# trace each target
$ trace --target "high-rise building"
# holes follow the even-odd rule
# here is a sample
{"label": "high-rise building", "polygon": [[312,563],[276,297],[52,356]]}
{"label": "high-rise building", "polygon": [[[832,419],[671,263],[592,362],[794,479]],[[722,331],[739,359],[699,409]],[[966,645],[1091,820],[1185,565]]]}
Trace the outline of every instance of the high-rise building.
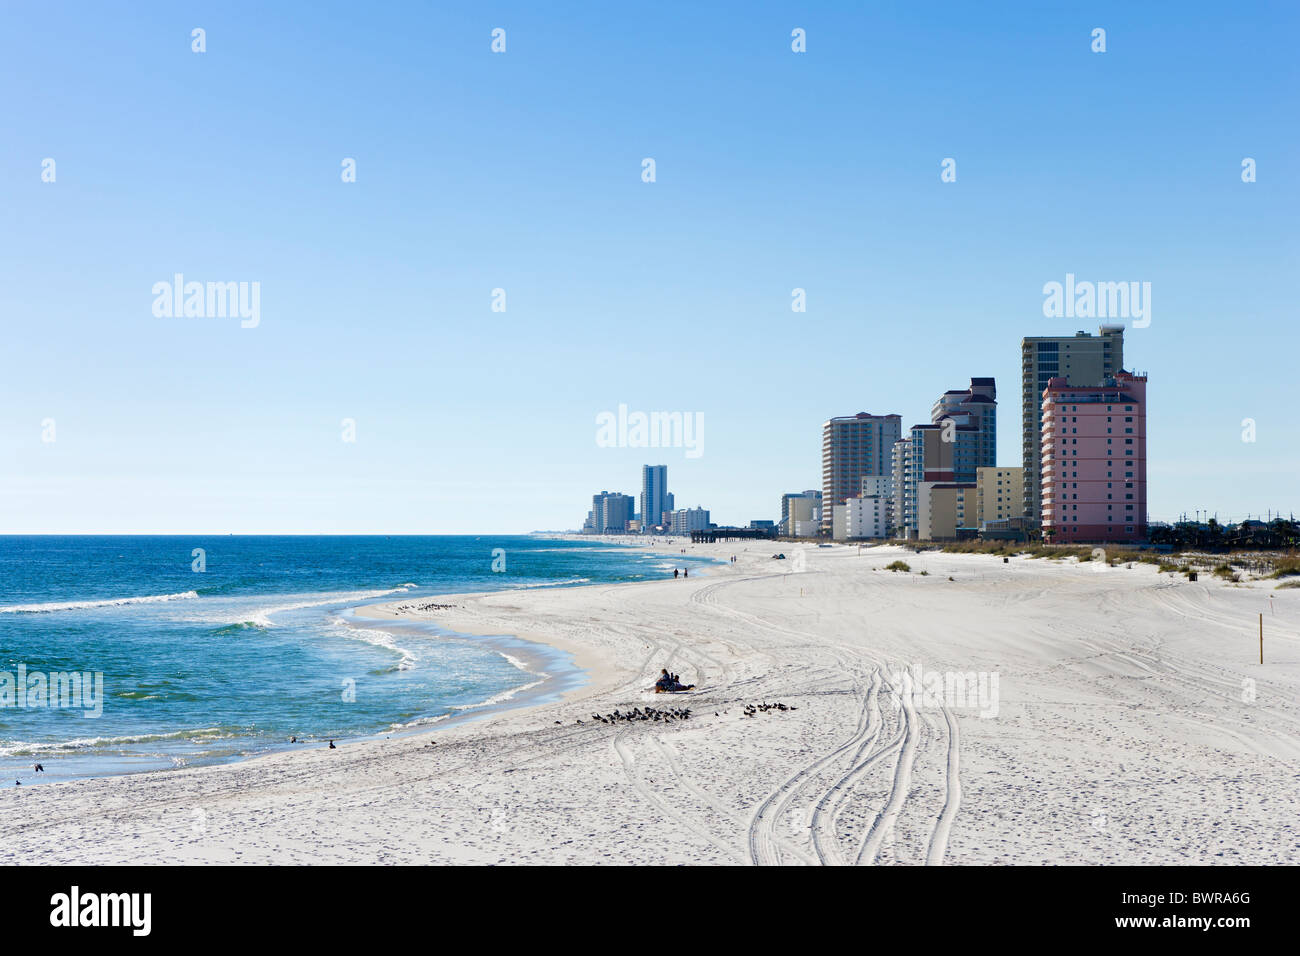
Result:
{"label": "high-rise building", "polygon": [[1088,386],[1070,385],[1063,376],[1049,379],[1042,399],[1041,522],[1044,537],[1054,542],[1129,542],[1144,539],[1147,533],[1146,406],[1147,378],[1122,371],[1100,384]]}
{"label": "high-rise building", "polygon": [[977,469],[976,486],[976,506],[974,520],[975,526],[983,529],[988,522],[1005,521],[1022,516],[1023,500],[1023,467],[982,467]]}
{"label": "high-rise building", "polygon": [[911,447],[910,432],[908,438],[901,438],[894,443],[891,450],[891,494],[887,520],[890,537],[906,537],[903,519],[906,488],[907,459]]}
{"label": "high-rise building", "polygon": [[863,412],[853,416],[832,418],[823,424],[822,465],[822,512],[824,529],[830,530],[834,506],[843,504],[846,499],[859,495],[862,476],[874,475],[887,476],[891,474],[893,443],[901,437],[901,415],[876,416]]}
{"label": "high-rise building", "polygon": [[[895,512],[895,536],[915,540],[921,535],[920,508],[924,503],[920,498],[920,486],[924,483],[954,483],[954,455],[959,442],[944,440],[947,429],[944,424],[921,424],[912,426],[907,440],[901,441],[894,460],[901,458],[901,492],[896,499]],[[955,430],[973,430],[973,425],[955,425]]]}
{"label": "high-rise building", "polygon": [[976,479],[976,468],[996,465],[996,418],[997,408],[995,379],[991,377],[973,378],[968,389],[946,391],[933,405],[931,423],[942,425],[950,419],[954,424],[951,434],[954,443],[953,456],[954,480],[963,483],[973,483]]}
{"label": "high-rise building", "polygon": [[642,465],[642,487],[640,497],[640,510],[643,526],[646,531],[653,531],[653,526],[662,522],[664,513],[673,511],[667,490],[667,465]]}
{"label": "high-rise building", "polygon": [[1040,468],[1042,419],[1041,414],[1042,395],[1050,379],[1060,377],[1077,386],[1097,385],[1123,370],[1123,325],[1101,325],[1097,337],[1080,330],[1072,336],[1029,337],[1022,339],[1022,444],[1024,501],[1022,510],[1031,527],[1036,527],[1041,513],[1041,479]]}
{"label": "high-rise building", "polygon": [[634,503],[632,497],[624,494],[603,491],[593,496],[593,504],[590,516],[592,532],[597,533],[622,533],[626,531],[628,523],[632,520]]}

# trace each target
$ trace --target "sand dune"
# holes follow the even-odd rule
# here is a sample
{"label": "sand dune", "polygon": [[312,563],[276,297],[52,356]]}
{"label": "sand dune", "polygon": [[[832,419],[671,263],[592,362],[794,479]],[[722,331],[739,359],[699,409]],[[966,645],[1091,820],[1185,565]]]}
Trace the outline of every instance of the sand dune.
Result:
{"label": "sand dune", "polygon": [[[809,548],[795,561],[795,546],[747,542],[693,547],[692,553],[739,554],[742,560],[684,580],[457,597],[427,616],[464,633],[509,633],[568,649],[589,672],[589,683],[562,700],[416,735],[268,756],[236,764],[2,791],[3,862],[510,863],[958,864],[1015,863],[1296,863],[1300,827],[1300,592],[1187,581],[1142,564],[1131,569],[881,548]],[[667,704],[647,689],[664,665],[701,688],[669,702],[694,709],[690,721],[599,723],[591,714]],[[745,705],[779,701],[798,709],[745,715]],[[1260,611],[1266,612],[1266,664],[1257,664]],[[896,557],[911,563],[912,574],[881,570]],[[378,622],[395,616],[390,605],[366,611]],[[985,695],[962,695],[958,674]]]}

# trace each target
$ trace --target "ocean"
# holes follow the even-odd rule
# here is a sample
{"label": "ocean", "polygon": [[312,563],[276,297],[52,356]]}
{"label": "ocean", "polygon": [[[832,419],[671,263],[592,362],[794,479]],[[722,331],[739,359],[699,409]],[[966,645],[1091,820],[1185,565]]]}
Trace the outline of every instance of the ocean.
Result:
{"label": "ocean", "polygon": [[670,578],[673,566],[703,561],[602,543],[519,536],[0,536],[0,785],[14,785],[226,761],[273,750],[337,740],[391,734],[507,706],[526,692],[551,696],[581,683],[583,676],[565,653],[503,636],[485,638],[454,634],[432,625],[405,625],[392,631],[347,623],[357,605],[454,593]]}

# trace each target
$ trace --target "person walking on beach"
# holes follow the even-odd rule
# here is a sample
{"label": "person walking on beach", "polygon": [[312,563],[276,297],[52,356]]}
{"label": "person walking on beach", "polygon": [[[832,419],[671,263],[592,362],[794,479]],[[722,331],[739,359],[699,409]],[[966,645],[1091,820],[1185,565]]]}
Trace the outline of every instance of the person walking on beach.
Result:
{"label": "person walking on beach", "polygon": [[679,572],[677,568],[674,568],[674,579],[678,579],[679,576]]}
{"label": "person walking on beach", "polygon": [[683,577],[688,577],[689,575],[689,569],[687,568],[683,570]]}

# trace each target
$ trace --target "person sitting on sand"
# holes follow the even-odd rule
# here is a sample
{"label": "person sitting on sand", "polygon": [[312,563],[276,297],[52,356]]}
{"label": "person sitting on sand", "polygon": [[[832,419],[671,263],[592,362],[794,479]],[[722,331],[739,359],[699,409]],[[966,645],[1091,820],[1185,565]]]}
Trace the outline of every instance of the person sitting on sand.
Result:
{"label": "person sitting on sand", "polygon": [[659,681],[656,682],[655,689],[655,693],[688,691],[694,689],[696,685],[683,685],[677,674],[670,674],[665,670]]}

